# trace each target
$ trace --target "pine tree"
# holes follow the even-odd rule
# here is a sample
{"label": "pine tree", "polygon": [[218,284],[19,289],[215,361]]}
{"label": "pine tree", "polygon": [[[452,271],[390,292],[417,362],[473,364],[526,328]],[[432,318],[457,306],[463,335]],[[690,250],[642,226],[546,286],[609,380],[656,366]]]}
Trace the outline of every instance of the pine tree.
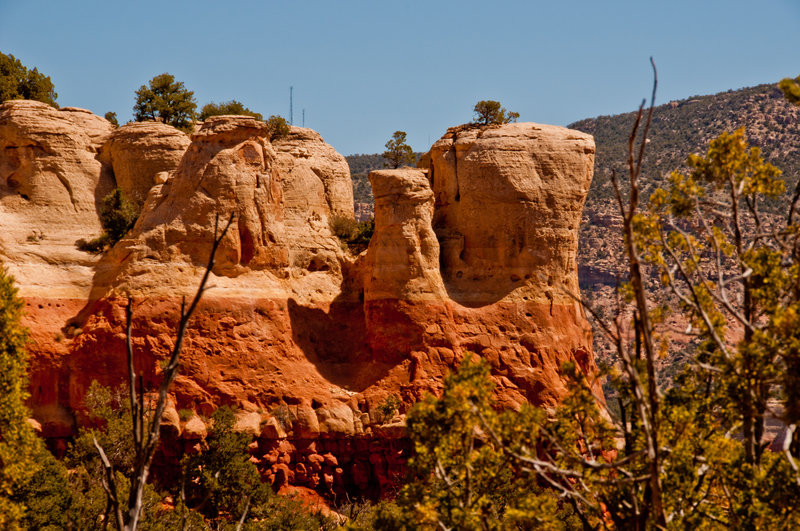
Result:
{"label": "pine tree", "polygon": [[148,86],[142,85],[136,92],[137,99],[133,108],[135,121],[143,121],[160,119],[166,124],[171,125],[185,132],[190,132],[193,128],[193,124],[196,114],[196,105],[193,92],[186,89],[183,82],[176,81],[173,75],[166,72],[151,79]]}
{"label": "pine tree", "polygon": [[27,332],[21,323],[23,302],[18,296],[12,278],[0,263],[0,529],[13,529],[20,526],[26,507],[15,495],[36,473],[40,466],[36,457],[44,450],[42,444],[27,421],[29,412],[25,406],[28,385],[27,372],[28,361],[26,352]]}
{"label": "pine tree", "polygon": [[402,131],[395,131],[391,139],[385,144],[386,150],[382,155],[386,160],[386,167],[397,168],[404,164],[415,164],[416,158],[411,147],[406,142],[406,132]]}
{"label": "pine tree", "polygon": [[29,70],[17,59],[13,55],[0,53],[0,103],[8,100],[19,99],[24,99],[41,101],[57,108],[57,95],[50,77],[40,73],[36,68]]}

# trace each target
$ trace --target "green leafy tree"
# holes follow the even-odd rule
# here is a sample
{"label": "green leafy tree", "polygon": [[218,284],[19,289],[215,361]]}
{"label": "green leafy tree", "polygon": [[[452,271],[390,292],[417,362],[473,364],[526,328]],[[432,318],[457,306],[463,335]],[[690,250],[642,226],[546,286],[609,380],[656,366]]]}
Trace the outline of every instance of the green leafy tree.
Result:
{"label": "green leafy tree", "polygon": [[514,122],[519,118],[519,113],[514,112],[510,112],[501,106],[500,102],[492,100],[480,100],[474,107],[475,117],[473,123],[485,126],[497,124],[502,124]]}
{"label": "green leafy tree", "polygon": [[266,121],[270,141],[276,141],[285,138],[289,135],[291,128],[290,124],[283,117],[276,115],[271,115]]}
{"label": "green leafy tree", "polygon": [[193,92],[186,89],[183,82],[177,81],[170,73],[163,73],[151,79],[148,86],[142,85],[136,92],[136,102],[133,108],[135,121],[154,120],[158,119],[185,132],[191,132],[196,114],[196,104]]}
{"label": "green leafy tree", "polygon": [[406,142],[406,132],[402,131],[395,131],[389,141],[385,144],[386,150],[383,154],[385,161],[385,167],[397,168],[403,165],[410,165],[416,163],[416,158],[411,147]]}
{"label": "green leafy tree", "polygon": [[407,420],[408,433],[413,445],[413,453],[409,463],[409,478],[415,478],[403,488],[397,500],[400,511],[384,506],[374,518],[385,529],[454,529],[467,530],[517,528],[558,528],[575,522],[570,510],[560,506],[552,492],[541,488],[534,476],[515,466],[511,449],[531,443],[535,430],[547,418],[542,411],[528,407],[518,412],[509,411],[498,413],[492,406],[493,387],[489,378],[489,365],[483,361],[467,358],[457,371],[445,378],[444,389],[440,398],[429,397],[415,405],[409,413]]}
{"label": "green leafy tree", "polygon": [[214,518],[221,514],[230,516],[236,520],[252,505],[258,505],[264,501],[268,495],[263,484],[262,486],[257,468],[249,459],[247,448],[252,438],[246,434],[234,432],[233,427],[235,421],[234,410],[223,406],[212,415],[213,429],[206,450],[188,459],[187,470],[187,484],[190,488],[189,496],[194,499],[202,500],[199,509],[208,517]]}
{"label": "green leafy tree", "polygon": [[40,73],[36,68],[29,70],[17,59],[13,55],[0,53],[0,103],[15,99],[24,99],[41,101],[57,108],[57,95],[50,77]]}
{"label": "green leafy tree", "polygon": [[205,121],[209,116],[228,115],[239,115],[252,116],[258,120],[262,120],[262,115],[247,108],[240,102],[236,100],[232,100],[226,102],[216,103],[212,101],[202,107],[198,120]]}
{"label": "green leafy tree", "polygon": [[117,188],[103,199],[99,214],[100,221],[104,231],[102,235],[89,241],[81,240],[77,241],[77,247],[85,252],[99,253],[112,246],[122,239],[129,230],[134,226],[140,212],[140,206],[126,199],[121,189]]}
{"label": "green leafy tree", "polygon": [[25,513],[26,508],[24,502],[14,500],[14,495],[21,485],[29,481],[38,468],[36,459],[40,446],[35,433],[27,421],[29,413],[24,404],[27,397],[27,355],[25,348],[27,333],[21,324],[23,301],[19,298],[11,276],[7,272],[4,266],[0,265],[0,528],[13,528],[18,525]]}
{"label": "green leafy tree", "polygon": [[116,113],[114,112],[108,111],[110,112],[105,113],[104,118],[108,121],[115,127],[119,127],[119,124],[118,119]]}

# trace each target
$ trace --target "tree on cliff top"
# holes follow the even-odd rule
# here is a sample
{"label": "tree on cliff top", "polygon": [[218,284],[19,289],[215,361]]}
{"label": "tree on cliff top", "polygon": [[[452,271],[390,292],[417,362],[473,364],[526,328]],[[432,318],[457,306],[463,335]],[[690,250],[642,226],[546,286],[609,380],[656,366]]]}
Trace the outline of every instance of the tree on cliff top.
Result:
{"label": "tree on cliff top", "polygon": [[263,119],[262,115],[247,108],[240,102],[236,100],[230,100],[230,101],[218,103],[213,102],[213,101],[203,106],[198,119],[203,121],[212,116],[229,115],[238,115],[251,116],[258,120],[262,120]]}
{"label": "tree on cliff top", "polygon": [[392,168],[397,168],[405,164],[415,164],[416,158],[411,147],[406,142],[406,132],[402,131],[395,131],[389,141],[385,144],[386,150],[382,155],[386,161],[385,166]]}
{"label": "tree on cliff top", "polygon": [[292,127],[290,125],[286,119],[278,115],[271,115],[266,121],[270,141],[275,142],[273,141],[279,140],[288,136]]}
{"label": "tree on cliff top", "polygon": [[155,120],[159,119],[166,124],[171,125],[185,132],[191,132],[196,114],[196,104],[193,92],[186,89],[183,82],[177,81],[170,73],[164,73],[151,79],[148,86],[142,85],[136,92],[136,102],[133,108],[135,121]]}
{"label": "tree on cliff top", "polygon": [[519,113],[508,111],[501,106],[500,102],[492,100],[480,100],[474,107],[475,116],[473,123],[486,126],[496,124],[502,124],[514,122],[519,118]]}
{"label": "tree on cliff top", "polygon": [[0,53],[0,103],[10,100],[19,99],[37,100],[57,108],[57,95],[50,77],[40,73],[36,68],[29,70],[17,59],[13,55]]}

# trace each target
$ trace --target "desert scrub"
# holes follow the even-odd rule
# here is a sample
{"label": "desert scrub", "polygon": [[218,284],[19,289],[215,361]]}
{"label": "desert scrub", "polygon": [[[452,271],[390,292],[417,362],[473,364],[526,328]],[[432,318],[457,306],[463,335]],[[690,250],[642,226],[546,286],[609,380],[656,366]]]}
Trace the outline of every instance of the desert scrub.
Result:
{"label": "desert scrub", "polygon": [[364,251],[368,246],[374,231],[374,218],[362,222],[358,222],[354,219],[346,216],[333,216],[330,221],[330,229],[340,240],[343,249],[349,250],[352,254],[358,254]]}

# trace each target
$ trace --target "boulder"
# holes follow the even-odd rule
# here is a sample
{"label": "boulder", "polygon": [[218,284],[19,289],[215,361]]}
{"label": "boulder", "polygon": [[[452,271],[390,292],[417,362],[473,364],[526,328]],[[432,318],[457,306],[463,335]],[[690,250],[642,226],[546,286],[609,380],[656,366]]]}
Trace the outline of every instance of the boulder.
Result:
{"label": "boulder", "polygon": [[261,425],[261,415],[257,412],[236,411],[235,420],[233,430],[239,433],[243,433],[255,438],[256,437],[260,436],[262,430]]}
{"label": "boulder", "polygon": [[139,203],[143,203],[150,189],[159,181],[158,174],[162,172],[171,172],[176,169],[190,143],[189,137],[174,127],[158,122],[134,122],[122,126],[112,132],[104,143],[100,151],[100,160],[112,168],[117,186],[123,191],[125,197]]}
{"label": "boulder", "polygon": [[320,434],[324,435],[340,437],[348,437],[353,436],[355,432],[353,412],[349,406],[342,404],[332,404],[331,406],[318,408],[316,414],[318,419]]}
{"label": "boulder", "polygon": [[205,439],[208,433],[208,429],[205,423],[197,414],[193,414],[191,418],[183,425],[182,438],[189,440],[201,440]]}

